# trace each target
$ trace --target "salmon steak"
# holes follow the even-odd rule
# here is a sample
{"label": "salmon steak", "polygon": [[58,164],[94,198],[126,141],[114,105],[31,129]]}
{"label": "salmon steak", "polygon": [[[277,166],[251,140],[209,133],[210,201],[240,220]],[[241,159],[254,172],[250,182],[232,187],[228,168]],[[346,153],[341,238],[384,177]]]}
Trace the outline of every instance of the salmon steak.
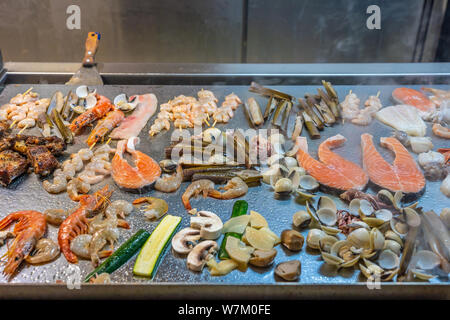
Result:
{"label": "salmon steak", "polygon": [[[116,151],[111,163],[113,180],[121,187],[128,189],[138,189],[154,184],[161,174],[161,168],[157,162],[147,155],[134,149],[134,144],[129,142],[134,138],[130,138],[127,145],[127,140],[123,140],[119,141],[117,146]],[[123,158],[125,151],[132,155],[134,166],[130,165],[124,157]]]}
{"label": "salmon steak", "polygon": [[340,191],[345,191],[350,189],[363,190],[366,186],[369,180],[368,176],[361,167],[333,152],[331,149],[336,148],[344,144],[347,139],[343,136],[339,134],[329,138],[320,144],[318,151],[318,157],[320,161],[313,158],[308,152],[308,147],[306,137],[297,137],[296,144],[298,146],[297,159],[303,168],[322,185]]}
{"label": "salmon steak", "polygon": [[405,147],[394,137],[384,137],[380,138],[380,145],[394,152],[395,158],[392,164],[388,163],[378,152],[373,143],[373,139],[372,135],[366,133],[361,136],[361,143],[363,158],[363,167],[368,174],[371,181],[380,187],[394,192],[399,191],[406,193],[417,194],[424,190],[426,182],[424,176],[413,158]]}

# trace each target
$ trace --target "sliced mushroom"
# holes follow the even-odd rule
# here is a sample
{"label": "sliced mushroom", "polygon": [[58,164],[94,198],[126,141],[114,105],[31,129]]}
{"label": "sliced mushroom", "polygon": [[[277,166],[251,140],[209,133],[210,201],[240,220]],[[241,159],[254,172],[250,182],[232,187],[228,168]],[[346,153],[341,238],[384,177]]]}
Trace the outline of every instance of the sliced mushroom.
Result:
{"label": "sliced mushroom", "polygon": [[291,260],[293,261],[289,261],[278,264],[275,270],[275,274],[283,279],[287,281],[293,281],[297,280],[301,272],[301,262],[297,260]]}
{"label": "sliced mushroom", "polygon": [[284,230],[281,234],[281,241],[283,245],[287,248],[292,251],[299,251],[303,248],[304,239],[303,235],[297,231],[293,230]]}
{"label": "sliced mushroom", "polygon": [[181,230],[174,236],[171,243],[173,250],[179,254],[184,255],[189,253],[194,247],[200,239],[200,230],[188,227]]}
{"label": "sliced mushroom", "polygon": [[191,228],[200,229],[200,234],[201,238],[209,240],[213,240],[217,239],[221,235],[223,224],[221,220],[217,215],[212,212],[208,211],[199,211],[196,216],[191,217],[190,224]]}
{"label": "sliced mushroom", "polygon": [[249,261],[250,264],[259,267],[265,267],[271,264],[277,254],[276,248],[275,250],[274,248],[270,250],[255,250],[252,255],[252,256]]}
{"label": "sliced mushroom", "polygon": [[208,260],[214,255],[218,248],[217,242],[211,240],[207,240],[199,243],[191,250],[187,257],[187,265],[190,270],[195,271],[201,271]]}

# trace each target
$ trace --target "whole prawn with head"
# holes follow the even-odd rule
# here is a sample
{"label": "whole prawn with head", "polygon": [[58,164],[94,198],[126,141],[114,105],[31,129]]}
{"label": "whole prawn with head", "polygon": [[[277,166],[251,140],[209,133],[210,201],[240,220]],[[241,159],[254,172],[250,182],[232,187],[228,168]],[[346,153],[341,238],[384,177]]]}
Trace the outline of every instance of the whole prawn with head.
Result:
{"label": "whole prawn with head", "polygon": [[37,211],[28,210],[26,211],[20,211],[12,213],[7,216],[0,221],[0,230],[4,229],[14,222],[17,222],[13,231],[15,238],[7,253],[7,262],[3,271],[4,275],[12,277],[24,259],[28,258],[38,242],[43,236],[45,234],[47,225],[45,215]]}
{"label": "whole prawn with head", "polygon": [[58,241],[61,251],[70,263],[77,263],[78,260],[76,255],[71,250],[70,245],[72,240],[76,237],[81,234],[87,233],[88,229],[88,217],[102,209],[106,202],[108,202],[112,193],[109,189],[108,184],[104,188],[91,195],[84,195],[80,197],[79,206],[60,226],[58,234]]}

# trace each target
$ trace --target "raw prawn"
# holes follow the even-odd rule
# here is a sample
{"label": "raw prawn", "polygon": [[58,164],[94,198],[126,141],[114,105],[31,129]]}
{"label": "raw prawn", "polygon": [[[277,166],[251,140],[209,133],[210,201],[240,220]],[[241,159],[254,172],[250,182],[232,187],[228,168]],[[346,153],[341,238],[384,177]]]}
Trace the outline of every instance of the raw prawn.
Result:
{"label": "raw prawn", "polygon": [[91,146],[103,138],[120,123],[125,117],[123,112],[119,110],[113,110],[107,114],[105,118],[100,121],[91,132],[87,140],[86,141],[89,146]]}
{"label": "raw prawn", "polygon": [[78,261],[76,255],[70,250],[70,243],[76,236],[87,232],[88,228],[88,215],[92,214],[102,208],[109,199],[112,193],[106,184],[104,188],[91,195],[87,195],[81,196],[80,203],[78,207],[60,226],[58,234],[58,242],[62,252],[66,258],[71,263],[75,263]]}
{"label": "raw prawn", "polygon": [[[90,254],[89,249],[92,239],[92,235],[90,234],[81,234],[74,238],[70,244],[70,248],[73,253],[80,258],[88,260],[90,260]],[[101,258],[109,257],[110,256],[112,252],[109,250],[104,250],[106,251],[102,251],[98,252],[98,257]]]}
{"label": "raw prawn", "polygon": [[168,193],[176,191],[180,186],[183,180],[183,171],[181,165],[178,165],[177,168],[176,173],[175,173],[171,175],[166,175],[163,177],[158,178],[158,179],[155,184],[155,189],[159,191]]}
{"label": "raw prawn", "polygon": [[52,261],[60,254],[60,250],[58,245],[50,239],[46,238],[41,238],[37,243],[35,247],[36,253],[25,258],[26,262],[30,264],[40,264]]}
{"label": "raw prawn", "polygon": [[114,106],[109,99],[105,97],[100,95],[96,95],[97,101],[96,105],[92,108],[86,111],[73,120],[69,127],[71,131],[76,134],[80,133],[83,128],[99,119],[100,119],[104,116],[110,111],[114,109]]}
{"label": "raw prawn", "polygon": [[54,225],[59,225],[69,216],[69,212],[67,210],[61,209],[48,209],[44,211],[44,213],[47,222]]}
{"label": "raw prawn", "polygon": [[94,266],[98,266],[100,259],[99,255],[104,246],[109,242],[111,249],[112,254],[113,245],[117,240],[119,236],[119,232],[117,228],[106,228],[97,231],[93,234],[92,239],[90,243],[89,249],[90,259]]}
{"label": "raw prawn", "polygon": [[106,214],[112,216],[116,216],[122,218],[122,219],[129,215],[133,210],[133,205],[127,201],[123,200],[118,200],[114,201],[108,206],[106,210]]}
{"label": "raw prawn", "polygon": [[43,188],[49,193],[55,194],[60,193],[66,190],[67,188],[67,179],[65,175],[64,174],[60,174],[55,176],[54,175],[53,183],[48,180],[47,180],[43,182]]}
{"label": "raw prawn", "polygon": [[432,130],[435,135],[442,138],[449,139],[450,139],[450,129],[442,126],[442,125],[436,123],[432,126]]}
{"label": "raw prawn", "polygon": [[14,222],[17,222],[13,231],[15,238],[7,253],[8,260],[5,266],[3,273],[9,276],[13,275],[23,260],[27,258],[33,250],[36,244],[42,237],[46,231],[47,226],[45,217],[41,212],[30,210],[20,211],[12,213],[7,216],[0,221],[0,230],[4,229]]}
{"label": "raw prawn", "polygon": [[79,201],[82,197],[79,193],[85,194],[88,193],[91,187],[90,184],[85,182],[79,178],[75,178],[71,180],[70,180],[68,184],[67,185],[67,193],[72,200],[75,201]]}
{"label": "raw prawn", "polygon": [[248,192],[248,187],[246,183],[240,178],[238,177],[233,177],[224,187],[220,188],[227,191],[222,193],[217,190],[211,190],[208,195],[211,197],[218,199],[232,199],[243,196],[244,195]]}
{"label": "raw prawn", "polygon": [[182,196],[182,200],[183,204],[187,210],[191,210],[192,208],[189,201],[191,197],[195,197],[201,193],[202,193],[205,199],[214,188],[215,184],[211,181],[206,179],[201,179],[196,181],[195,181],[190,184],[185,191]]}
{"label": "raw prawn", "polygon": [[121,187],[131,189],[139,189],[152,184],[158,179],[161,174],[161,169],[156,161],[147,155],[134,149],[134,145],[133,138],[131,138],[127,151],[132,154],[135,167],[131,166],[123,157],[123,154],[126,148],[127,141],[125,140],[119,141],[116,152],[112,160],[112,176],[115,182]]}

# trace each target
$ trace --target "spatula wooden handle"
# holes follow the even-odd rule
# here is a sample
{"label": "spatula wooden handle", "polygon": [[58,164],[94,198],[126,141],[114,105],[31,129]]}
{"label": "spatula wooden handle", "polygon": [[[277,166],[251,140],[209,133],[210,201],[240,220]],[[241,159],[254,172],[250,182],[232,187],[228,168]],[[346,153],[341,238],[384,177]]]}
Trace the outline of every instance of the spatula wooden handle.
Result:
{"label": "spatula wooden handle", "polygon": [[85,43],[85,55],[83,59],[83,63],[82,63],[84,67],[91,67],[95,65],[95,55],[98,48],[98,46],[100,38],[100,33],[94,32],[89,32]]}

